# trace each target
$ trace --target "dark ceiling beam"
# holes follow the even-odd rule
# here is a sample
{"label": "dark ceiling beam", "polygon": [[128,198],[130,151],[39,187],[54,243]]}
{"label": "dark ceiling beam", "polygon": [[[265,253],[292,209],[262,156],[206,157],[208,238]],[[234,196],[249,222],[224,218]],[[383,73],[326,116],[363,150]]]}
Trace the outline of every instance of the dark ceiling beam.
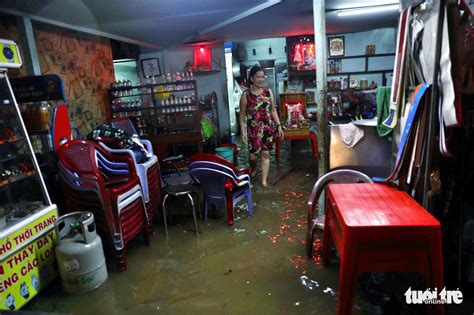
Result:
{"label": "dark ceiling beam", "polygon": [[107,38],[132,44],[144,47],[152,48],[157,49],[163,49],[160,45],[133,39],[127,37],[116,35],[111,33],[105,32],[91,28],[71,24],[62,22],[47,18],[30,14],[17,10],[4,8],[0,8],[0,12],[10,15],[29,18],[30,20],[52,25],[93,35]]}

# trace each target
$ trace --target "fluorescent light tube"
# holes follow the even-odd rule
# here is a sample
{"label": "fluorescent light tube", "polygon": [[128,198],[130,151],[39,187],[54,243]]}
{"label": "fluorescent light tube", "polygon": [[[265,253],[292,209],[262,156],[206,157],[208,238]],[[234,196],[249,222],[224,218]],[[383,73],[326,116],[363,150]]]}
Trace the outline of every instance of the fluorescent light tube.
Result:
{"label": "fluorescent light tube", "polygon": [[338,16],[345,16],[358,15],[390,11],[396,10],[400,9],[398,4],[393,4],[391,5],[385,5],[369,7],[363,7],[359,8],[349,9],[338,10],[337,13]]}

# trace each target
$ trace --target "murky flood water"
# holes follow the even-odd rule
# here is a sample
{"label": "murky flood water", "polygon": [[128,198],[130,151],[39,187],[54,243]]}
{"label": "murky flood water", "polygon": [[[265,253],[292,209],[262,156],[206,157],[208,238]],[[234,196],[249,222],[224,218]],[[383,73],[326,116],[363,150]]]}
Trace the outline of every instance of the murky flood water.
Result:
{"label": "murky flood water", "polygon": [[[26,306],[26,310],[57,312],[71,312],[75,314],[148,314],[152,313],[175,314],[334,314],[337,308],[338,260],[329,266],[323,268],[317,251],[312,260],[305,257],[305,247],[307,198],[317,178],[317,161],[312,159],[309,147],[305,142],[294,145],[291,154],[289,143],[283,143],[281,164],[277,167],[272,155],[270,178],[271,187],[264,189],[260,183],[260,177],[255,178],[253,186],[254,216],[250,218],[246,212],[246,205],[240,205],[234,227],[227,226],[225,210],[210,213],[208,223],[200,222],[199,239],[195,234],[191,210],[182,207],[169,210],[169,242],[166,241],[162,221],[156,223],[155,234],[149,247],[145,246],[140,236],[127,246],[128,270],[124,272],[110,272],[108,281],[95,291],[85,294],[71,295],[61,292],[59,281]],[[381,313],[380,302],[387,298],[382,295],[374,305],[368,304],[356,298],[355,313]],[[239,157],[241,164],[245,164],[246,156],[242,151]],[[372,277],[368,283],[377,285],[377,279]],[[315,248],[321,244],[316,239]],[[369,285],[368,290],[375,290]]]}

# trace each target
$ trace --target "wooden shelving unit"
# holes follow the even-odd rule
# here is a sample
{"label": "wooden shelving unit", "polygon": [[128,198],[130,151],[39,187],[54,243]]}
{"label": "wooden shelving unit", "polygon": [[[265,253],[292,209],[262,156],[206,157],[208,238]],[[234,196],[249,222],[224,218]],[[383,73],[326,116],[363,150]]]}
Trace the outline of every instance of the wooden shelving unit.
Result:
{"label": "wooden shelving unit", "polygon": [[200,122],[201,116],[201,112],[197,96],[197,87],[195,79],[186,81],[178,81],[165,83],[147,84],[135,86],[124,87],[117,89],[110,89],[110,94],[112,118],[130,118],[138,132],[140,137],[151,141],[156,151],[162,153],[161,156],[167,155],[167,148],[165,151],[163,144],[169,144],[192,143],[198,147],[198,151],[202,152],[202,141]]}
{"label": "wooden shelving unit", "polygon": [[387,81],[386,75],[393,72],[393,69],[369,70],[369,61],[371,58],[395,56],[395,53],[384,53],[386,54],[363,55],[357,55],[341,57],[334,57],[328,58],[328,61],[340,59],[341,60],[352,59],[365,59],[365,69],[361,71],[344,71],[336,73],[327,73],[327,77],[343,77],[343,76],[347,77],[348,82],[350,81],[350,77],[354,75],[382,74],[382,85],[386,85]]}

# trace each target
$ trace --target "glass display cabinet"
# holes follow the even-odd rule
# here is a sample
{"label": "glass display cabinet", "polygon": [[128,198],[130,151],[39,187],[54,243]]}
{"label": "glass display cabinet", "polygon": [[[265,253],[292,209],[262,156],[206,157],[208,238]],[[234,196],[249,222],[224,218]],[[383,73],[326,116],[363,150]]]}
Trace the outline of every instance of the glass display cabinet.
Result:
{"label": "glass display cabinet", "polygon": [[21,68],[21,59],[16,44],[11,41],[0,39],[0,310],[17,310],[30,300],[56,276],[54,249],[56,238],[54,223],[58,216],[56,206],[51,202],[37,162],[7,75],[8,68]]}

